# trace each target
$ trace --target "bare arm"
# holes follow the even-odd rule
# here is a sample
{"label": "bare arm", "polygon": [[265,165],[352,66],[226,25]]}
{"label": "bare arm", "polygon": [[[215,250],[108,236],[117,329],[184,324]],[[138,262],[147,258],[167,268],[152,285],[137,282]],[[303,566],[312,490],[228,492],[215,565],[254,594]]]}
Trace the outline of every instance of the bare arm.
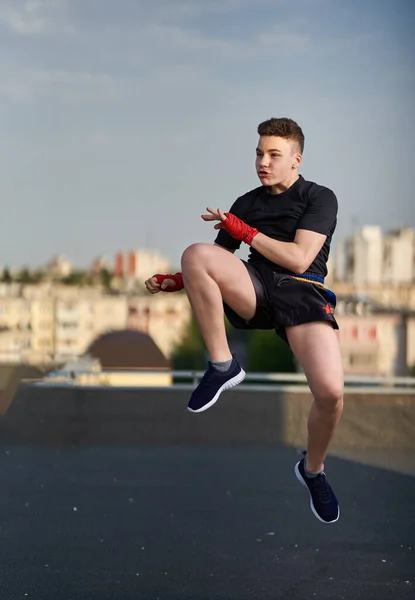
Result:
{"label": "bare arm", "polygon": [[[312,263],[324,244],[328,236],[308,229],[297,229],[295,237],[293,242],[283,242],[269,237],[261,233],[257,233],[249,243],[256,251],[272,262],[294,273],[300,274],[305,272]],[[223,227],[227,217],[218,209],[206,208],[210,214],[202,215],[202,218],[206,221],[219,221],[214,228],[219,229]]]}
{"label": "bare arm", "polygon": [[252,247],[270,261],[294,273],[300,274],[305,272],[309,267],[323,246],[327,236],[312,231],[304,230],[297,230],[295,238],[293,242],[282,242],[271,238],[261,233],[257,234],[252,241]]}

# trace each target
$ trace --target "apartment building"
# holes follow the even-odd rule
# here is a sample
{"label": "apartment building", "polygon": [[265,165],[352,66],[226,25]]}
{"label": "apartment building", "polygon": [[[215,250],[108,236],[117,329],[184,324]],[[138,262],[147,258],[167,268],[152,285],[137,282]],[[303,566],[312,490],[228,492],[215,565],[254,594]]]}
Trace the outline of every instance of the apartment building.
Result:
{"label": "apartment building", "polygon": [[68,277],[73,271],[73,265],[71,261],[64,255],[60,254],[53,258],[47,266],[47,272],[52,278],[57,279]]}
{"label": "apartment building", "polygon": [[337,281],[351,283],[358,285],[375,285],[388,283],[392,285],[409,284],[415,284],[415,228],[403,228],[384,234],[379,226],[364,226],[349,237],[340,241],[337,249],[335,265],[335,277]]}
{"label": "apartment building", "polygon": [[[414,344],[415,340],[409,340],[400,315],[394,314],[373,315],[361,316],[348,314],[337,317],[340,329],[339,336],[345,374],[352,375],[374,375],[391,376],[406,375],[410,367],[415,364],[414,356],[415,352]],[[415,324],[415,318],[411,318],[410,322],[411,330]]]}
{"label": "apartment building", "polygon": [[118,252],[115,257],[114,264],[114,274],[116,278],[120,278],[139,281],[143,282],[155,273],[166,273],[170,272],[170,261],[166,258],[156,251],[140,250],[134,250],[127,252]]}
{"label": "apartment building", "polygon": [[399,283],[389,284],[385,283],[371,284],[357,284],[350,282],[340,282],[336,280],[332,283],[331,288],[339,298],[349,298],[364,299],[383,308],[406,311],[415,311],[415,283]]}
{"label": "apartment building", "polygon": [[346,300],[339,300],[335,315],[339,325],[339,338],[345,374],[366,375],[399,376],[407,375],[411,368],[415,367],[415,312],[400,312],[396,310],[381,309],[372,306],[369,301],[361,301],[350,298]]}
{"label": "apartment building", "polygon": [[52,359],[66,361],[81,355],[98,336],[109,331],[131,329],[148,333],[154,340],[165,356],[170,356],[174,347],[180,340],[190,316],[190,307],[186,294],[161,294],[153,297],[145,292],[136,294],[107,294],[94,287],[85,288],[59,285],[50,282],[37,285],[0,284],[0,361],[47,361]]}
{"label": "apartment building", "polygon": [[54,319],[55,329],[54,333],[55,355],[58,360],[63,360],[82,355],[93,340],[104,332],[125,328],[127,321],[127,305],[124,297],[96,297],[93,295],[74,299],[55,298]]}
{"label": "apartment building", "polygon": [[390,232],[385,238],[384,242],[383,265],[383,282],[392,284],[407,283],[415,283],[415,229],[407,228],[403,228],[398,230]]}
{"label": "apartment building", "polygon": [[356,284],[367,283],[380,283],[382,279],[383,241],[383,236],[381,228],[377,226],[366,226],[359,230],[352,236],[340,242],[338,250],[336,275],[339,280],[352,282]]}
{"label": "apartment building", "polygon": [[129,301],[130,315],[136,308],[141,318],[138,325],[133,328],[149,334],[156,342],[159,347],[166,356],[171,356],[174,348],[181,339],[191,316],[191,309],[186,293],[164,294],[161,293],[153,296],[147,294],[140,296],[132,296]]}

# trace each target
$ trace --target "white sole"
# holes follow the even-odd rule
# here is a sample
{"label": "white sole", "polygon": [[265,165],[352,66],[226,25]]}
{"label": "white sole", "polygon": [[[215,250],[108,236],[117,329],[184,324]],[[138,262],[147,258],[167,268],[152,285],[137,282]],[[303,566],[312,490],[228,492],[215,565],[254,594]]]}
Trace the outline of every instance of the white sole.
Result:
{"label": "white sole", "polygon": [[307,490],[309,494],[310,500],[310,507],[313,513],[318,520],[323,523],[328,524],[334,523],[337,522],[340,516],[340,510],[338,507],[338,513],[337,518],[331,521],[324,521],[317,513],[314,507],[310,491],[301,474],[299,470],[299,463],[300,465],[299,461],[295,466],[294,471],[296,476],[298,480]]}
{"label": "white sole", "polygon": [[246,375],[245,371],[241,367],[241,371],[237,375],[226,382],[221,386],[212,400],[201,408],[196,410],[194,410],[188,407],[187,408],[188,411],[194,413],[199,413],[203,412],[209,408],[216,403],[221,393],[226,390],[230,389],[236,386],[240,383],[245,379]]}

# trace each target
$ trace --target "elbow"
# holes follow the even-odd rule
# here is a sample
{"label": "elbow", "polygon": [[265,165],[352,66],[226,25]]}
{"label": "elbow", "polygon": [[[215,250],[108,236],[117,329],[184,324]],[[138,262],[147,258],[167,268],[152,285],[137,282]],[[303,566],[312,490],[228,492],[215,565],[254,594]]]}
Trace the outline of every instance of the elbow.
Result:
{"label": "elbow", "polygon": [[302,274],[306,272],[309,268],[311,264],[312,261],[309,260],[304,258],[298,259],[300,260],[295,261],[293,272],[297,274]]}
{"label": "elbow", "polygon": [[294,274],[299,275],[305,272],[309,265],[306,265],[305,261],[299,257],[295,257],[291,256],[292,257],[286,257],[286,261],[278,261],[274,259],[273,262],[287,269]]}
{"label": "elbow", "polygon": [[289,258],[287,255],[287,262],[286,267],[294,273],[299,275],[305,272],[309,267],[312,261],[310,261],[304,249],[299,247],[295,242],[293,245],[293,251],[291,252]]}
{"label": "elbow", "polygon": [[300,263],[296,263],[295,267],[291,269],[293,273],[297,274],[295,275],[300,275],[304,273],[307,269],[307,267],[305,267]]}

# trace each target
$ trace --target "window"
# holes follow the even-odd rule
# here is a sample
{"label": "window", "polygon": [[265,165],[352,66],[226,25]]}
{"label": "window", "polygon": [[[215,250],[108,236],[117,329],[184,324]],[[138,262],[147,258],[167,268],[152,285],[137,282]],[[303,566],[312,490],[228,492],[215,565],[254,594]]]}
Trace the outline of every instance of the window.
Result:
{"label": "window", "polygon": [[350,354],[348,357],[348,361],[350,366],[366,367],[372,367],[375,363],[375,356],[372,354]]}
{"label": "window", "polygon": [[62,321],[58,323],[58,326],[62,328],[63,329],[75,329],[78,327],[78,323],[76,322],[75,322]]}

